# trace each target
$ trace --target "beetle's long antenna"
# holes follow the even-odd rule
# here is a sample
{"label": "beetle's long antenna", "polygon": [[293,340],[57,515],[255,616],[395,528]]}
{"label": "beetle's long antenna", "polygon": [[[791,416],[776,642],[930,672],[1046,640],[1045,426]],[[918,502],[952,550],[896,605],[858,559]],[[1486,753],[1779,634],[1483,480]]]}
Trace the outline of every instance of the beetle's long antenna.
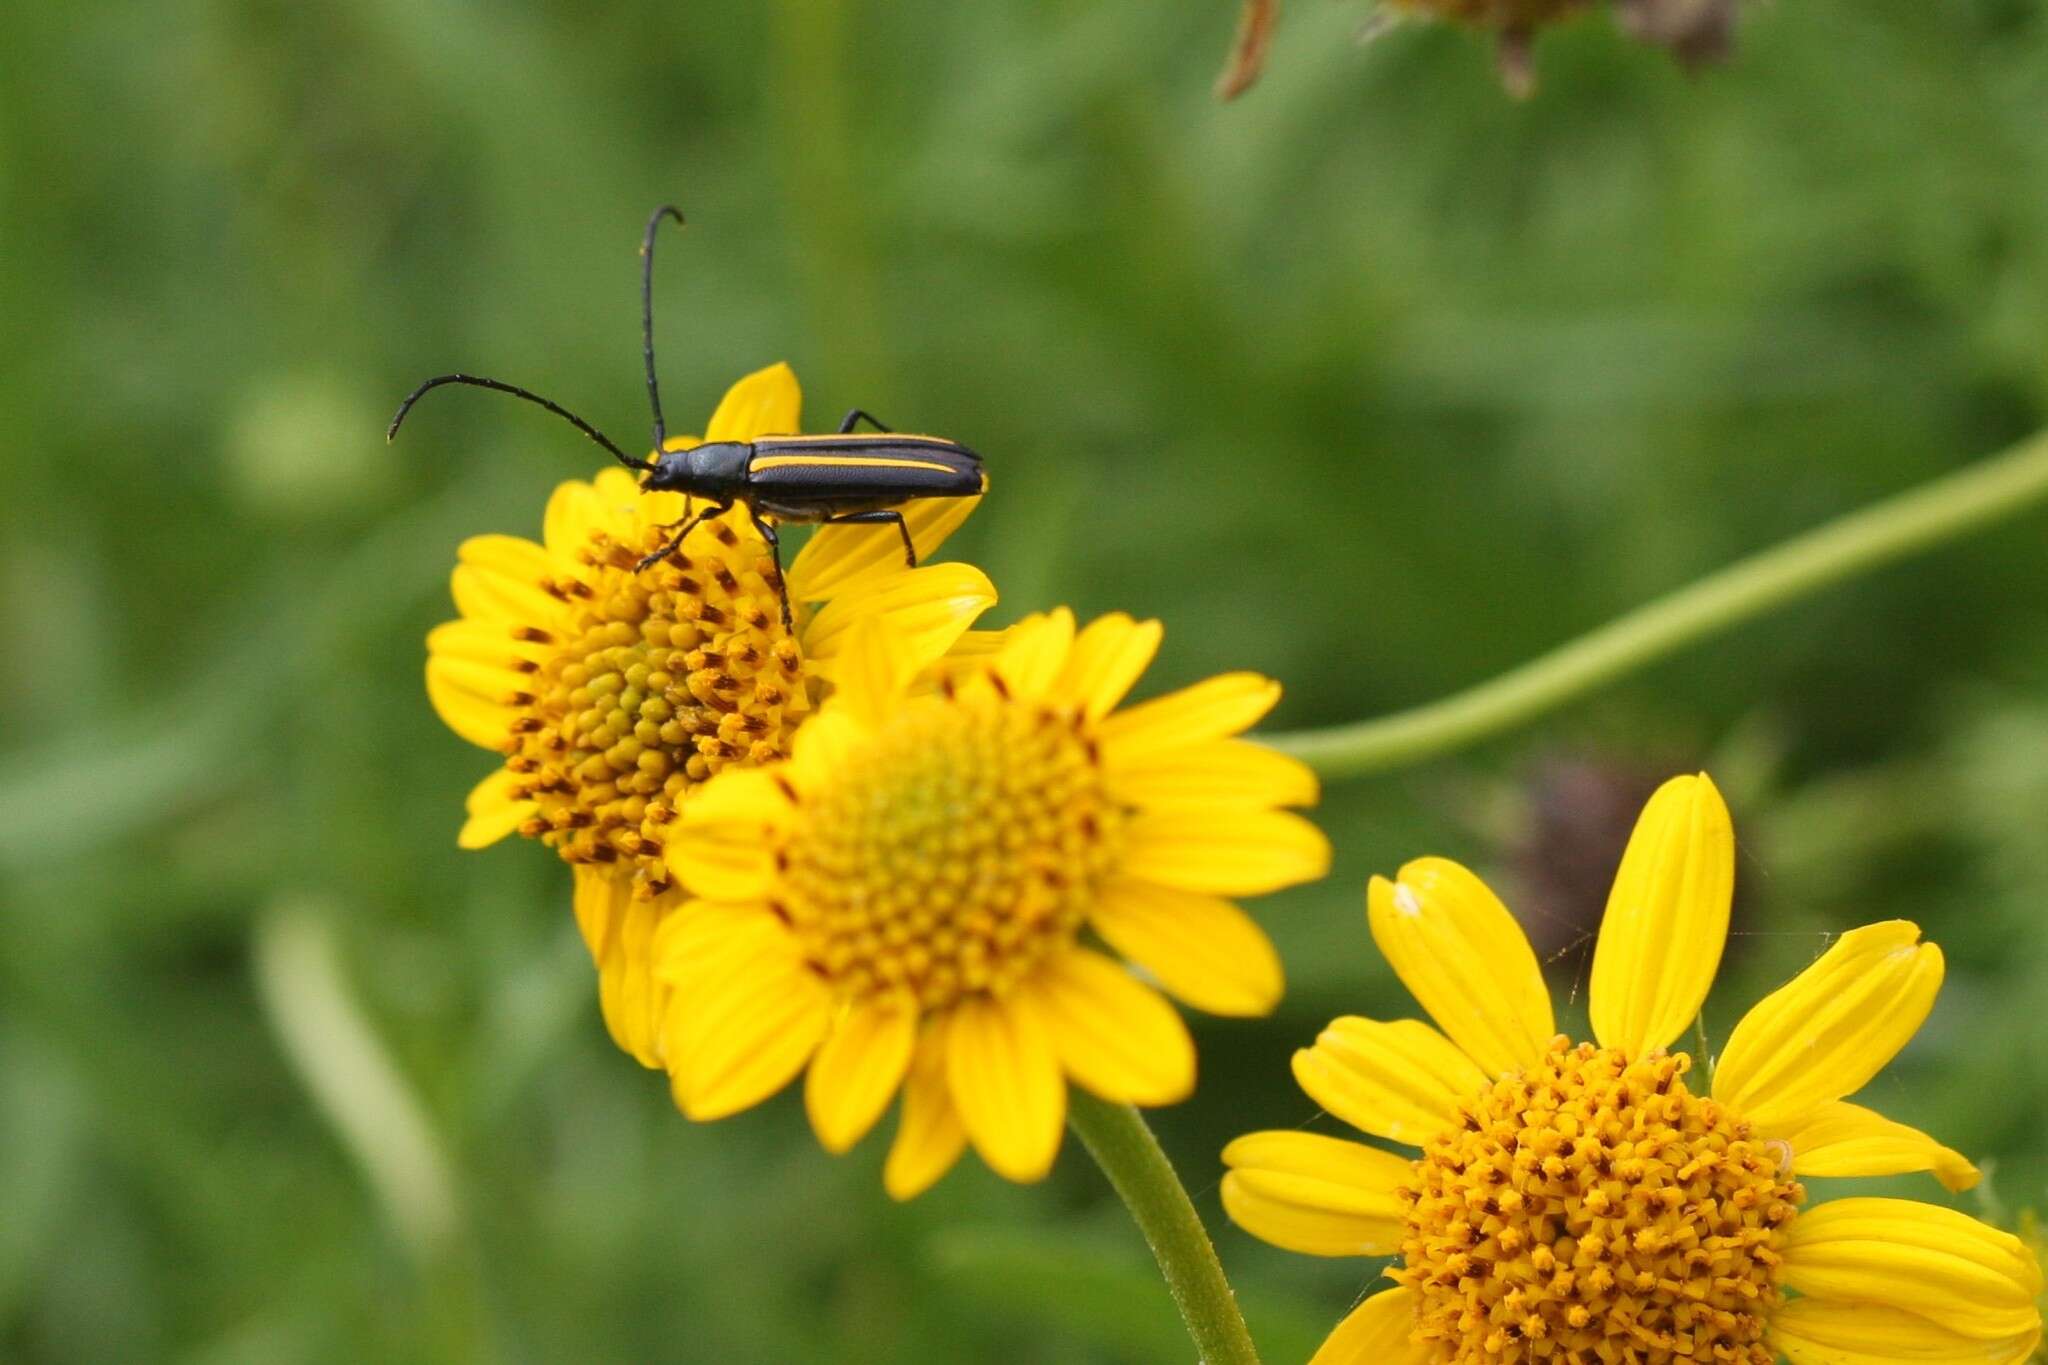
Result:
{"label": "beetle's long antenna", "polygon": [[563,418],[609,452],[622,464],[638,471],[650,471],[655,467],[649,462],[630,457],[606,436],[584,420],[552,401],[517,386],[493,379],[456,373],[433,377],[422,383],[403,399],[387,430],[387,441],[392,440],[414,404],[428,391],[446,384],[461,384],[503,392],[538,405]]}
{"label": "beetle's long antenna", "polygon": [[665,442],[665,425],[659,398],[655,361],[652,310],[652,279],[654,246],[658,227],[664,217],[672,217],[680,227],[687,226],[682,212],[673,205],[664,204],[655,210],[647,224],[641,250],[643,261],[642,297],[643,313],[643,348],[648,388],[653,417],[654,448],[660,452]]}

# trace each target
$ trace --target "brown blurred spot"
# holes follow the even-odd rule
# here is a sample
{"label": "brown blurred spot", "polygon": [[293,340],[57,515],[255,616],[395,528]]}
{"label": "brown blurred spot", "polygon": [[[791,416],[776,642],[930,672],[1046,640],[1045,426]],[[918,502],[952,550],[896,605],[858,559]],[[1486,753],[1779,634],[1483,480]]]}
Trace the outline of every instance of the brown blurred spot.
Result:
{"label": "brown blurred spot", "polygon": [[1739,0],[1615,0],[1616,19],[1625,32],[1645,43],[1666,48],[1688,70],[1724,60],[1731,50]]}
{"label": "brown blurred spot", "polygon": [[[1589,951],[1599,927],[1613,879],[1641,809],[1661,783],[1686,765],[1653,765],[1613,760],[1598,755],[1559,753],[1538,760],[1529,779],[1521,828],[1508,844],[1507,861],[1517,883],[1507,902],[1543,961],[1567,954],[1583,943]],[[1738,871],[1731,932],[1743,918],[1743,879]],[[1744,835],[1738,818],[1738,846]]]}
{"label": "brown blurred spot", "polygon": [[1236,98],[1256,82],[1263,68],[1273,30],[1277,22],[1280,7],[1279,0],[1244,0],[1229,61],[1213,87],[1217,100],[1226,101]]}
{"label": "brown blurred spot", "polygon": [[1509,902],[1541,958],[1549,959],[1597,931],[1612,881],[1638,814],[1662,779],[1648,769],[1580,755],[1555,755],[1539,760],[1529,782],[1525,824],[1508,855],[1521,892]]}

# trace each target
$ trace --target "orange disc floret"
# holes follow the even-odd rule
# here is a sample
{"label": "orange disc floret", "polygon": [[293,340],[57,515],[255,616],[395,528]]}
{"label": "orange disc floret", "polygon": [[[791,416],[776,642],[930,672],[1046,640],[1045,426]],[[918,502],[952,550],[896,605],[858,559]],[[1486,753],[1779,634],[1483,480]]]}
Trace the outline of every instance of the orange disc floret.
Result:
{"label": "orange disc floret", "polygon": [[1683,1082],[1691,1059],[1661,1051],[1632,1061],[1622,1052],[1558,1038],[1536,1065],[1502,1078],[1460,1109],[1460,1124],[1430,1141],[1416,1169],[1415,1189],[1403,1189],[1405,1266],[1392,1274],[1417,1295],[1417,1336],[1457,1361],[1554,1361],[1564,1365],[1725,1361],[1769,1365],[1774,1355],[1764,1344],[1765,1316],[1780,1301],[1778,1242],[1804,1196],[1771,1152],[1728,1107],[1693,1094]]}

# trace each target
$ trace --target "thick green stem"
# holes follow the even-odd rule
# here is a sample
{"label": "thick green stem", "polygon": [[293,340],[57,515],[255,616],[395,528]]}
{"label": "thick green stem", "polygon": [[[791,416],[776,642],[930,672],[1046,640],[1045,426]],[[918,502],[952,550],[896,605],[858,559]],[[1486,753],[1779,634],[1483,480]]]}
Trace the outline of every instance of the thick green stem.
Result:
{"label": "thick green stem", "polygon": [[1206,1230],[1156,1138],[1134,1107],[1105,1103],[1076,1089],[1070,1096],[1069,1123],[1129,1209],[1152,1250],[1196,1347],[1201,1365],[1257,1365],[1256,1351]]}
{"label": "thick green stem", "polygon": [[1843,580],[2010,517],[2048,498],[2048,431],[2000,454],[1800,535],[1677,590],[1496,678],[1436,702],[1375,719],[1324,729],[1267,736],[1265,742],[1308,763],[1326,778],[1353,776],[1420,761],[1495,735],[1681,648]]}

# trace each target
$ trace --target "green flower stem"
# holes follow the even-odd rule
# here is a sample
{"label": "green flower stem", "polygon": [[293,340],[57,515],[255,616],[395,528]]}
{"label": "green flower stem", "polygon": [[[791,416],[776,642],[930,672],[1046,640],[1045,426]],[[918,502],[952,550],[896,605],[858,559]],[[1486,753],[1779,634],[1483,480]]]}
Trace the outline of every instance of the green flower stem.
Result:
{"label": "green flower stem", "polygon": [[1435,702],[1379,718],[1334,727],[1262,737],[1266,743],[1309,764],[1326,779],[1356,776],[1426,759],[1493,736],[1701,639],[1834,584],[2018,514],[2048,497],[2048,433],[2043,431],[2009,450],[1783,542],[1664,596],[1498,677]]}
{"label": "green flower stem", "polygon": [[1130,1105],[1110,1104],[1075,1088],[1070,1092],[1069,1123],[1125,1203],[1150,1246],[1204,1365],[1258,1365],[1254,1346],[1204,1226],[1166,1156],[1142,1116]]}

